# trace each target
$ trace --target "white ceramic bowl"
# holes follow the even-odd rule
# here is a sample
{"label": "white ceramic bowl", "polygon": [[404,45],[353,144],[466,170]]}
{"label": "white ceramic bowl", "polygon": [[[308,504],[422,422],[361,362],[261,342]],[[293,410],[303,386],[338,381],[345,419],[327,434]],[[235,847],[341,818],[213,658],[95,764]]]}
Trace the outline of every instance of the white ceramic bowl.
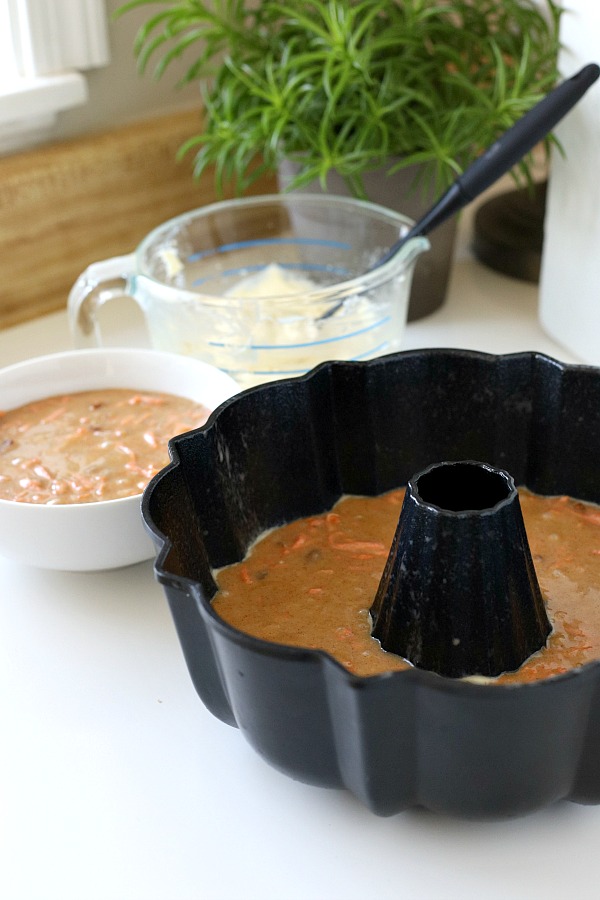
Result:
{"label": "white ceramic bowl", "polygon": [[[154,548],[141,519],[141,494],[126,498],[86,503],[47,506],[0,499],[0,554],[17,561],[51,569],[84,571],[116,568],[153,558]],[[8,410],[38,399],[63,393],[101,388],[127,388],[171,393],[194,400],[212,409],[239,391],[238,385],[227,374],[201,361],[176,354],[144,349],[116,348],[67,351],[36,358],[0,369],[0,409]]]}

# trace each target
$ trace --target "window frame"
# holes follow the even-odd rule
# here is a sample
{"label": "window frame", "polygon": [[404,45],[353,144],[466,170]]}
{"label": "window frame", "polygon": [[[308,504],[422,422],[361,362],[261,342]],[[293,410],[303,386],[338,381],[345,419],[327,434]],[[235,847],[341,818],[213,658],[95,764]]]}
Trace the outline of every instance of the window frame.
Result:
{"label": "window frame", "polygon": [[84,104],[89,99],[84,71],[106,65],[110,62],[107,15],[104,0],[0,0],[9,21],[13,48],[12,58],[0,74],[0,151],[11,150],[52,126],[59,111]]}

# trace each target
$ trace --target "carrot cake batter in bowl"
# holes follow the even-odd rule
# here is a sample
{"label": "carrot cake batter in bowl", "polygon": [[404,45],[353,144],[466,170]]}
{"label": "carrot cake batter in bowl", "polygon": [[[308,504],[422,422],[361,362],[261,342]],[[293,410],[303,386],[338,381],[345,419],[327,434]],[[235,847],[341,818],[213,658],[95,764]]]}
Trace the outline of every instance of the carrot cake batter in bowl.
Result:
{"label": "carrot cake batter in bowl", "polygon": [[115,568],[152,558],[154,548],[143,526],[140,513],[141,493],[151,477],[168,462],[168,439],[203,423],[220,402],[239,391],[235,382],[220,370],[194,359],[152,350],[123,348],[110,348],[63,352],[33,359],[0,369],[0,553],[15,560],[45,568],[82,571]]}

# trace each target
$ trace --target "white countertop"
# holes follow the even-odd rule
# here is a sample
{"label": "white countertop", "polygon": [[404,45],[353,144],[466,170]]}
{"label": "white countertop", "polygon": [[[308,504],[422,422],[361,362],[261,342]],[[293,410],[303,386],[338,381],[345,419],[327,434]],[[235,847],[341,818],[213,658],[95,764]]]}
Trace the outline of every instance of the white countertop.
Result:
{"label": "white countertop", "polygon": [[[377,818],[346,793],[302,785],[268,767],[235,730],[214,719],[194,693],[162,591],[154,581],[151,562],[113,572],[88,574],[48,572],[0,560],[0,895],[7,900],[396,900],[415,897],[419,900],[554,900],[598,898],[600,887],[600,807],[584,807],[565,802],[526,818],[493,823],[473,823],[448,819],[422,811],[410,811],[388,819]],[[447,305],[433,316],[409,326],[405,347],[452,346],[495,352],[538,350],[568,361],[576,361],[542,333],[537,323],[537,289],[480,267],[463,248],[458,255]],[[64,313],[0,332],[0,364],[71,347]]]}

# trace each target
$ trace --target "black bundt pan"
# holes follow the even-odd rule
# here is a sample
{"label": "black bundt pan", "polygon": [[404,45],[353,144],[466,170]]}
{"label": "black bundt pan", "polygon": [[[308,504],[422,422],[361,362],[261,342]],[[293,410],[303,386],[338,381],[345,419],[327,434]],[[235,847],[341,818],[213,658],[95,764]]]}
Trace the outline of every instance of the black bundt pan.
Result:
{"label": "black bundt pan", "polygon": [[193,683],[208,709],[224,722],[238,726],[253,747],[273,766],[299,780],[327,787],[346,787],[378,815],[391,815],[413,805],[462,817],[482,818],[521,815],[565,798],[584,803],[600,803],[600,663],[590,663],[579,670],[532,684],[495,686],[450,679],[417,669],[366,678],[353,676],[326,654],[268,643],[239,632],[218,619],[210,604],[216,588],[210,570],[241,559],[250,543],[263,529],[326,510],[344,493],[375,495],[406,483],[413,474],[437,461],[475,459],[507,470],[517,483],[543,494],[565,494],[600,503],[600,369],[562,364],[536,353],[495,356],[457,350],[426,350],[396,354],[365,363],[326,362],[305,376],[253,388],[222,404],[205,426],[171,441],[172,463],[154,478],[144,494],[141,513],[158,549],[155,572],[166,593]]}

